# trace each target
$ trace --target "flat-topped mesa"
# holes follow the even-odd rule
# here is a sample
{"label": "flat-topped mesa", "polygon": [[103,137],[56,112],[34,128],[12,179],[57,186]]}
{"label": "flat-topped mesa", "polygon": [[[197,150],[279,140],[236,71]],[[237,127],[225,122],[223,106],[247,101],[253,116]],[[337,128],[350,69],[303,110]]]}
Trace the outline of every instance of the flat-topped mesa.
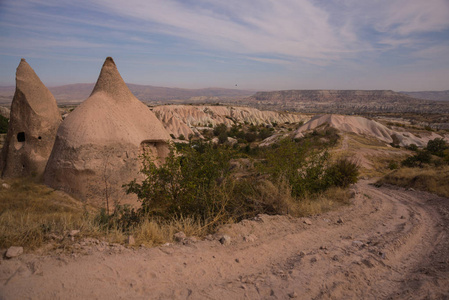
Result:
{"label": "flat-topped mesa", "polygon": [[47,161],[49,157],[53,147],[57,130],[62,120],[56,101],[51,93],[45,86],[27,62],[22,58],[16,72],[16,89],[11,106],[10,118],[6,142],[2,150],[0,157],[0,172],[3,177],[25,177],[29,176],[40,177],[43,175]]}
{"label": "flat-topped mesa", "polygon": [[137,198],[133,195],[125,195],[122,185],[131,181],[139,176],[140,165],[139,156],[143,151],[151,151],[154,156],[163,159],[168,153],[168,142],[171,138],[161,123],[145,104],[139,101],[130,91],[120,75],[112,58],[107,58],[102,68],[95,87],[90,96],[63,121],[57,133],[56,141],[45,172],[44,179],[45,183],[54,188],[64,190],[96,206],[105,206],[105,199],[109,200],[110,208],[115,201],[123,201],[120,203],[137,204]]}

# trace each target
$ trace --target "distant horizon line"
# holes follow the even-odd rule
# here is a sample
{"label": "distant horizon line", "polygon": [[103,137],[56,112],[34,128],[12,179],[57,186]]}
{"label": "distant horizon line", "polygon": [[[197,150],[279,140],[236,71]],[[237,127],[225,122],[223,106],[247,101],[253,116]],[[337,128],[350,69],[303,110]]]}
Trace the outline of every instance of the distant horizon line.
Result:
{"label": "distant horizon line", "polygon": [[[312,89],[300,88],[278,89],[271,89],[267,90],[251,89],[229,88],[215,86],[196,88],[189,88],[183,87],[169,86],[146,84],[141,84],[125,82],[127,85],[146,86],[162,88],[193,90],[218,89],[231,90],[235,90],[253,92],[265,92],[288,91],[298,90],[303,91],[382,91],[405,92],[449,92],[449,88],[442,90],[404,90],[382,89],[344,89],[330,88]],[[65,86],[80,85],[95,85],[95,82],[89,82],[91,83],[83,82],[79,82],[77,83],[71,83],[55,85],[44,85],[48,88],[56,88]],[[15,88],[15,85],[8,85],[0,84],[0,88]]]}

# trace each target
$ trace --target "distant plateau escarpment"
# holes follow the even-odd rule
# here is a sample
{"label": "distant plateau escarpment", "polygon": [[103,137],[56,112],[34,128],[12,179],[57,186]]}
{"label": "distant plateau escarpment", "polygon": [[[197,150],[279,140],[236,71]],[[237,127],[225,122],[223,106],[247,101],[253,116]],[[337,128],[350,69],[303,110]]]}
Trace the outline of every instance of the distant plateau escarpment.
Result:
{"label": "distant plateau escarpment", "polygon": [[349,114],[372,113],[399,112],[430,113],[449,113],[449,102],[425,100],[411,97],[407,95],[389,90],[283,90],[285,91],[259,92],[243,100],[243,104],[267,110],[278,109],[296,111],[306,113],[332,113]]}

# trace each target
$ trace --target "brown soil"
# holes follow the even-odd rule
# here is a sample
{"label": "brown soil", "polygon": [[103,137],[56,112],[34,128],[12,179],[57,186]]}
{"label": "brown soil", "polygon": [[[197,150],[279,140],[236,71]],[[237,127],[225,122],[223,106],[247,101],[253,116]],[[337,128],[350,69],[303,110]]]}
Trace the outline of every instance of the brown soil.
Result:
{"label": "brown soil", "polygon": [[364,181],[355,186],[356,194],[352,205],[333,212],[310,218],[312,225],[307,225],[304,220],[281,216],[260,216],[255,219],[223,228],[220,234],[228,234],[233,239],[230,245],[221,245],[217,238],[198,242],[188,240],[184,244],[178,244],[149,249],[145,248],[132,249],[119,246],[104,246],[86,241],[78,243],[80,249],[72,255],[63,254],[44,256],[27,254],[15,259],[0,261],[0,299],[212,299],[286,299],[290,298],[307,299],[448,299],[449,292],[449,199],[422,192],[410,191],[392,187],[377,188]]}

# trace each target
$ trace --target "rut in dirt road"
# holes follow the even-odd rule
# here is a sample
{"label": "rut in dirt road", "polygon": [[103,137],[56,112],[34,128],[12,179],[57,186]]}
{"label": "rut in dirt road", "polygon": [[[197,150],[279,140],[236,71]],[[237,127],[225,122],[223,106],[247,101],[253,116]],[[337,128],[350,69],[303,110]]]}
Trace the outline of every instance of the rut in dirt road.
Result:
{"label": "rut in dirt road", "polygon": [[284,299],[290,298],[307,299],[444,299],[449,296],[449,200],[431,194],[390,187],[377,188],[363,181],[355,185],[356,195],[352,204],[339,210],[310,218],[311,225],[304,223],[304,219],[296,219],[286,216],[262,216],[223,228],[221,232],[231,236],[233,242],[227,246],[221,245],[217,240],[194,242],[150,249],[124,249],[118,252],[111,248],[100,250],[94,246],[83,247],[88,255],[60,257],[24,255],[17,260],[3,261],[0,267],[0,299],[32,298],[37,299],[61,298],[70,299],[96,298],[165,299]]}

